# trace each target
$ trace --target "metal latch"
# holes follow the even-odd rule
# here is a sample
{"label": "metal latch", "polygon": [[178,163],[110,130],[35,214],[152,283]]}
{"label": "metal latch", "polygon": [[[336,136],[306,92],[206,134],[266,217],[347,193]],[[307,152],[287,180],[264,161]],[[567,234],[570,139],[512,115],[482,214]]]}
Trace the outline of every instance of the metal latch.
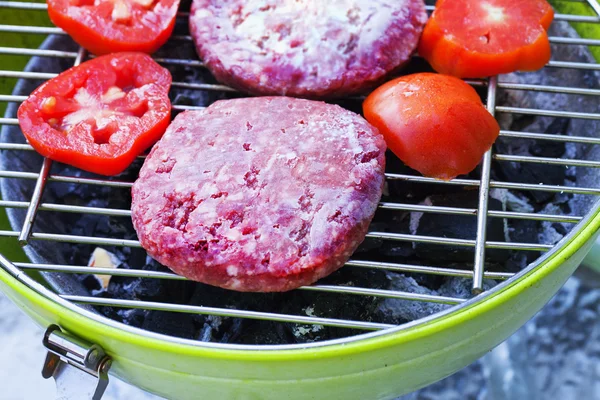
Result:
{"label": "metal latch", "polygon": [[64,332],[56,325],[51,325],[45,332],[43,343],[48,350],[42,371],[42,375],[46,380],[54,376],[59,400],[76,399],[84,399],[101,400],[109,381],[108,374],[112,361],[100,346],[87,343]]}

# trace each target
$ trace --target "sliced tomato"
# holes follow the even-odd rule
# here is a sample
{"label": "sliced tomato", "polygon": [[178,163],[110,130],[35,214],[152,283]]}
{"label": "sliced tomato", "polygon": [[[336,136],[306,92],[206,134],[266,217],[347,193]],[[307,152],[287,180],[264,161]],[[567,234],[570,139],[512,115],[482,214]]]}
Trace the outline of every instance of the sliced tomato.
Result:
{"label": "sliced tomato", "polygon": [[426,176],[444,180],[448,180],[471,171],[478,165],[484,153],[488,150],[499,135],[499,125],[483,105],[476,91],[469,85],[457,78],[440,74],[420,73],[397,78],[383,85],[368,96],[363,105],[365,118],[383,134],[387,145],[405,164]]}
{"label": "sliced tomato", "polygon": [[425,27],[420,42],[418,51],[432,66],[438,72],[464,78],[477,78],[518,71],[531,71],[540,69],[550,60],[551,52],[547,31],[555,15],[552,8],[545,0],[438,0],[434,12]]}
{"label": "sliced tomato", "polygon": [[118,53],[102,56],[85,62],[64,72],[37,88],[19,107],[18,118],[22,132],[35,150],[42,155],[84,170],[104,175],[116,175],[127,168],[133,160],[162,136],[170,122],[171,105],[168,94],[172,79],[169,71],[161,67],[149,56],[143,53]]}
{"label": "sliced tomato", "polygon": [[134,51],[153,53],[168,40],[173,30],[180,0],[47,0],[49,17],[54,24],[65,31],[80,45],[94,54],[99,55],[115,52]]}

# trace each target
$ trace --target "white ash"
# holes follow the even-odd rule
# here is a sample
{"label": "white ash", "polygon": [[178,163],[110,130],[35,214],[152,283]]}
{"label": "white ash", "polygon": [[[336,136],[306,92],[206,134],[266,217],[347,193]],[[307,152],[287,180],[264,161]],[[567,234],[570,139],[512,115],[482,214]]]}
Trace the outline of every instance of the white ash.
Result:
{"label": "white ash", "polygon": [[489,192],[489,196],[501,202],[503,211],[506,211],[507,196],[508,196],[509,191],[506,189],[491,188]]}
{"label": "white ash", "polygon": [[[499,201],[501,204],[502,211],[507,211],[508,203],[508,199],[510,192],[506,189],[502,189],[492,188],[489,192],[489,196]],[[507,218],[502,219],[503,224],[503,228],[504,236],[505,241],[510,242],[510,230]]]}
{"label": "white ash", "polygon": [[[600,188],[599,169],[595,168],[577,168],[577,187],[596,188]],[[598,200],[598,196],[583,195],[575,194],[569,202],[569,205],[575,215],[584,215],[587,211],[591,209]],[[586,149],[586,152],[583,158],[591,160],[600,160],[600,146],[596,145]]]}
{"label": "white ash", "polygon": [[213,331],[218,331],[223,321],[222,317],[218,316],[208,315],[206,318],[206,322],[202,328],[199,335],[198,340],[205,342],[210,342],[212,338]]}
{"label": "white ash", "polygon": [[[439,291],[439,295],[443,296],[456,298],[467,299],[473,297],[472,290],[472,279],[460,278],[455,277],[448,280],[440,287]],[[493,280],[485,279],[483,282],[483,286],[484,292],[491,289],[498,284]]]}
{"label": "white ash", "polygon": [[292,330],[293,335],[296,337],[301,338],[306,336],[307,335],[311,336],[316,333],[320,331],[324,328],[323,325],[296,325]]}
{"label": "white ash", "polygon": [[526,213],[534,213],[534,207],[530,203],[528,199],[522,194],[518,192],[512,192],[508,191],[506,197],[507,205],[507,209],[511,211]]}
{"label": "white ash", "polygon": [[[378,310],[388,319],[413,321],[447,309],[448,305],[397,299],[384,299],[379,303]],[[418,284],[412,277],[408,277],[402,274],[388,272],[386,274],[390,282],[389,290],[412,293],[430,295],[438,295],[437,291],[426,288]]]}
{"label": "white ash", "polygon": [[[420,220],[423,216],[423,212],[411,212],[410,215],[410,219],[409,228],[410,232],[412,235],[416,235],[418,230]],[[418,204],[432,207],[433,203],[430,198],[431,197],[426,197],[423,201]],[[413,243],[413,248],[415,244],[416,243]]]}
{"label": "white ash", "polygon": [[[556,228],[557,224],[562,225],[567,233],[571,228],[570,224],[560,223],[547,221],[543,221],[541,224],[542,227],[539,234],[538,233],[539,242],[543,244],[549,244],[553,245],[559,242],[564,236],[563,234],[559,232]],[[563,213],[562,209],[558,206],[551,203],[548,203],[540,212],[544,214],[557,215],[562,215]]]}
{"label": "white ash", "polygon": [[[295,337],[303,337],[307,335],[314,336],[312,335],[324,329],[324,325],[297,325],[291,330]],[[303,310],[306,315],[312,317],[316,316],[314,312],[314,307],[308,306]]]}
{"label": "white ash", "polygon": [[[309,306],[305,308],[304,311],[307,316],[314,317],[316,316],[315,313],[314,307],[310,306]],[[314,332],[316,332],[321,330],[325,327],[322,325],[312,325],[311,327],[311,331]]]}
{"label": "white ash", "polygon": [[389,185],[387,180],[384,181],[384,182],[382,194],[384,194],[382,195],[388,197],[390,196]]}

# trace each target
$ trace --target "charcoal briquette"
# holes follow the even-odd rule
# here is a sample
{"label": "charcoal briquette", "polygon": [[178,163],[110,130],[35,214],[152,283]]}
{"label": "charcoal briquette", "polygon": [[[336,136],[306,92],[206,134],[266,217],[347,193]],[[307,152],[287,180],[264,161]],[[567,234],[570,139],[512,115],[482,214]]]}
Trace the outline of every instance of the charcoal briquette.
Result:
{"label": "charcoal briquette", "polygon": [[[432,236],[446,238],[473,239],[477,238],[477,220],[475,216],[465,215],[446,215],[427,212],[429,213],[413,213],[413,222],[416,226],[415,234],[425,236]],[[474,255],[472,248],[464,246],[442,245],[423,243],[415,243],[414,247],[416,256],[425,262],[441,263],[445,264],[449,262],[472,262]],[[427,197],[427,204],[434,206],[476,208],[478,207],[479,195],[477,191],[467,191],[450,195],[436,195]],[[487,229],[487,241],[505,241],[503,220],[498,218],[488,218]],[[489,249],[486,253],[488,258],[498,261],[504,261],[508,257],[505,252],[493,249]],[[488,210],[502,210],[502,203],[494,198],[490,198],[488,204]]]}
{"label": "charcoal briquette", "polygon": [[142,326],[143,329],[167,335],[191,339],[195,338],[196,334],[196,330],[192,314],[160,311],[150,311],[144,320]]}

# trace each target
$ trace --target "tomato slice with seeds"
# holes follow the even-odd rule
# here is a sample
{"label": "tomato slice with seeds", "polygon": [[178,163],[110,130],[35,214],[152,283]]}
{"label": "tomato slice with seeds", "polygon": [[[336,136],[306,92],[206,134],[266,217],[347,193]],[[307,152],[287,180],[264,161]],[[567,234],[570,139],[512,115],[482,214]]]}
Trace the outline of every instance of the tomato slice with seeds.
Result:
{"label": "tomato slice with seeds", "polygon": [[169,71],[159,65],[149,56],[143,53],[117,53],[99,57],[85,62],[64,72],[37,88],[19,107],[18,118],[22,132],[35,150],[42,155],[84,170],[104,175],[116,175],[125,170],[135,158],[160,138],[170,123],[171,106],[168,94],[172,79]]}
{"label": "tomato slice with seeds", "polygon": [[438,0],[434,12],[425,27],[418,48],[419,54],[425,58],[437,72],[463,78],[479,78],[518,71],[532,71],[540,69],[550,60],[551,50],[546,30],[549,28],[554,16],[553,8],[544,0]]}
{"label": "tomato slice with seeds", "polygon": [[49,17],[53,23],[65,31],[80,45],[94,54],[99,55],[115,52],[134,51],[153,53],[168,40],[173,30],[180,0],[47,0]]}
{"label": "tomato slice with seeds", "polygon": [[363,107],[365,118],[381,132],[390,150],[407,165],[426,176],[444,180],[449,180],[473,170],[479,163],[483,155],[492,145],[498,136],[500,129],[498,123],[483,105],[477,92],[469,85],[457,78],[441,74],[419,73],[401,77],[386,83],[371,93],[364,102]]}

